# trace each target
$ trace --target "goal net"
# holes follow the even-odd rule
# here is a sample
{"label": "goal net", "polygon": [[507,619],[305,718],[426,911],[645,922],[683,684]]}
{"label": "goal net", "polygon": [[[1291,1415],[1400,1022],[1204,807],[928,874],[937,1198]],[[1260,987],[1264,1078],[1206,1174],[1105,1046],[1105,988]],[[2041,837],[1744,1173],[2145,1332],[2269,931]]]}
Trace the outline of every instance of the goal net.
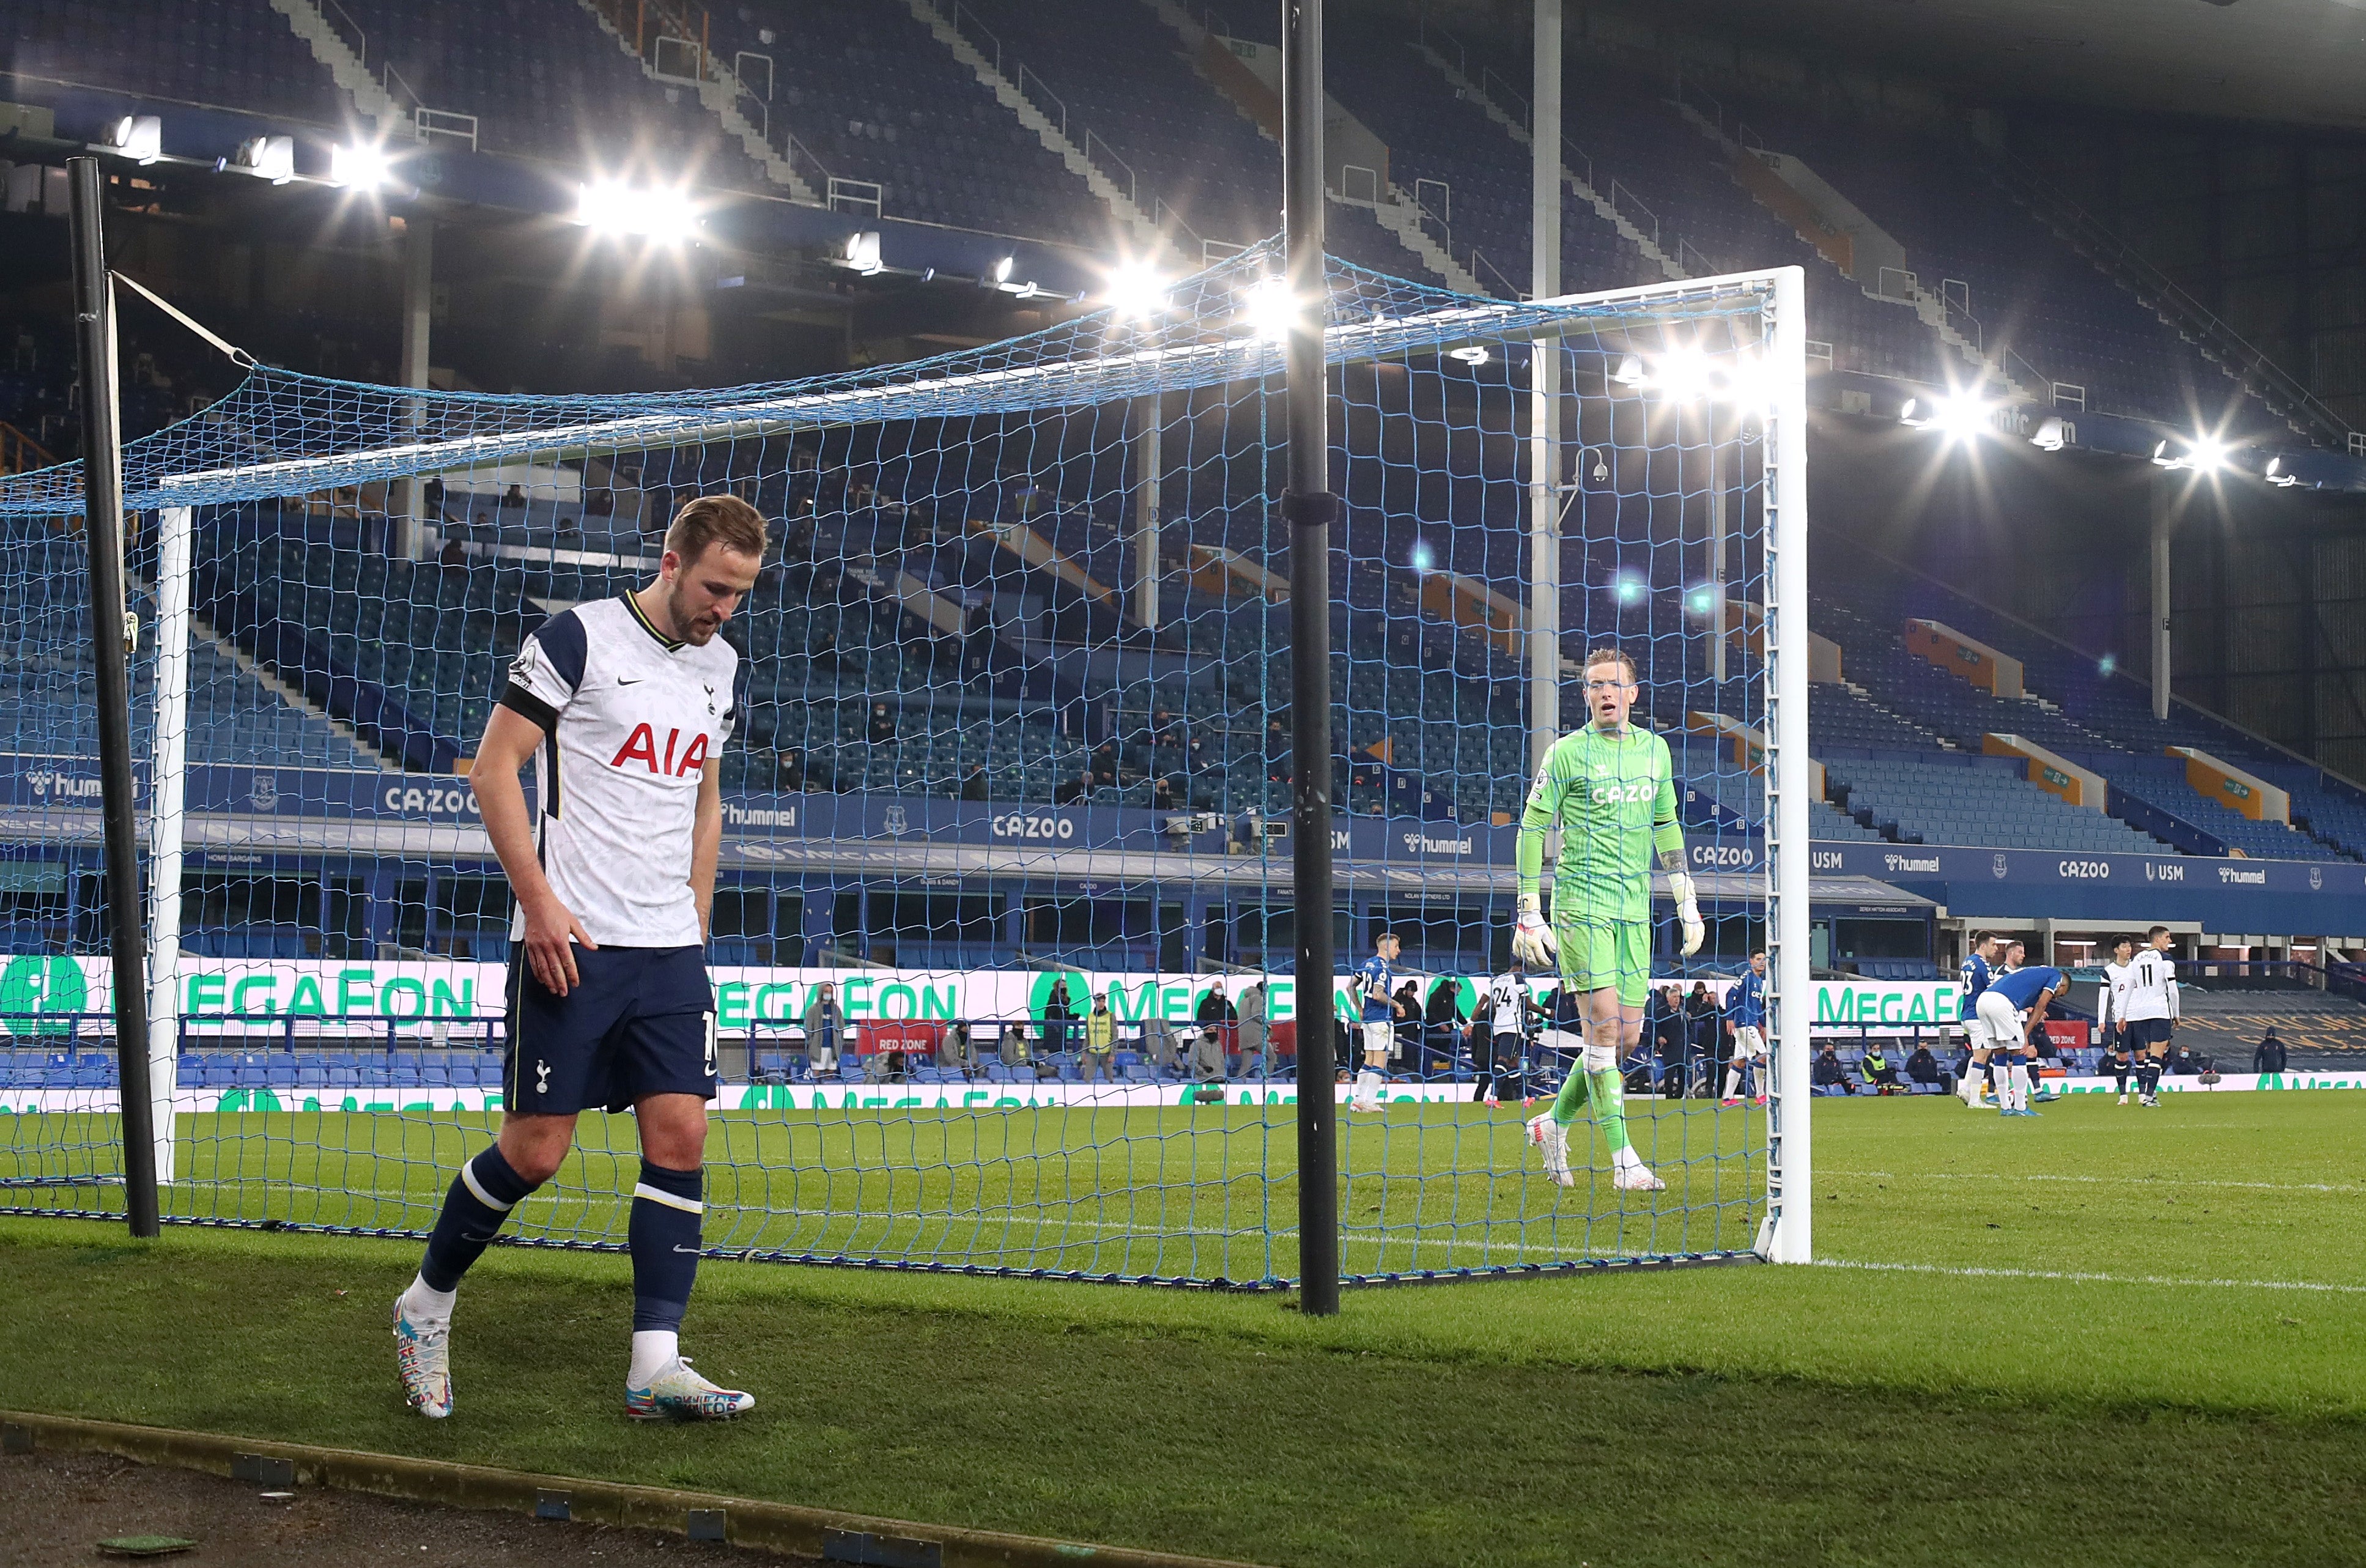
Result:
{"label": "goal net", "polygon": [[[1335,1029],[1343,1074],[1363,1059],[1347,973],[1391,930],[1406,985],[1381,1111],[1342,1122],[1337,1166],[1345,1278],[1368,1282],[1807,1253],[1804,326],[1796,271],[1527,302],[1464,298],[1331,262],[1327,305],[1332,488],[1346,504],[1330,539],[1335,908],[1292,900],[1288,530],[1281,525],[1281,284],[1272,245],[1117,305],[1049,307],[1043,331],[976,350],[795,383],[588,398],[434,393],[257,369],[220,404],[126,449],[136,774],[152,946],[152,1094],[166,1222],[423,1235],[455,1166],[490,1138],[501,1102],[511,902],[464,774],[519,644],[547,615],[646,583],[682,501],[732,491],[773,521],[762,578],[726,633],[745,656],[745,719],[723,758],[724,841],[708,956],[724,1084],[709,1145],[705,1244],[718,1257],[1200,1285],[1281,1288],[1298,1276],[1295,1055],[1303,1031]],[[71,466],[0,479],[0,604],[11,646],[0,1055],[0,1209],[119,1214],[123,1199],[79,472]],[[1605,643],[1635,658],[1641,722],[1668,739],[1710,938],[1685,961],[1661,885],[1644,1049],[1621,1053],[1627,1131],[1665,1190],[1617,1191],[1598,1106],[1571,1124],[1572,1187],[1546,1180],[1522,1127],[1577,1063],[1580,1038],[1554,976],[1531,976],[1517,1027],[1497,1030],[1487,998],[1507,964],[1516,825],[1549,726],[1583,724],[1577,660]],[[509,1241],[620,1247],[633,1177],[630,1117],[588,1114],[577,1156],[512,1218]],[[1765,1103],[1719,1104],[1729,1037],[1712,1006],[1766,948],[1775,1064],[1751,1085]],[[1343,973],[1313,998],[1291,972],[1299,920],[1330,919]]]}

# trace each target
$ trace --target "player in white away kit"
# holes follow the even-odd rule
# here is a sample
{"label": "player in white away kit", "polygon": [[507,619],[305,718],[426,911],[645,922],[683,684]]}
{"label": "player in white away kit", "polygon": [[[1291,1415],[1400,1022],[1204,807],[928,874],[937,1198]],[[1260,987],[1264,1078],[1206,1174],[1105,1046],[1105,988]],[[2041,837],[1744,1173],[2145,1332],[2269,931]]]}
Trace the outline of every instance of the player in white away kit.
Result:
{"label": "player in white away kit", "polygon": [[2118,1090],[2118,1104],[2129,1103],[2128,1084],[2132,1065],[2124,1026],[2124,986],[2132,966],[2135,939],[2124,935],[2115,939],[2112,949],[2113,958],[2103,966],[2104,978],[2098,996],[2096,1032],[2098,1045],[2110,1058]]}
{"label": "player in white away kit", "polygon": [[2172,939],[2165,927],[2154,926],[2147,933],[2145,946],[2137,952],[2123,984],[2124,1017],[2128,1049],[2137,1073],[2140,1106],[2158,1107],[2158,1089],[2167,1049],[2180,1010],[2174,963],[2168,953]]}
{"label": "player in white away kit", "polygon": [[[634,1111],[641,1157],[627,1227],[636,1295],[625,1412],[635,1418],[727,1419],[753,1406],[751,1395],[713,1385],[679,1355],[678,1335],[700,1258],[706,1105],[717,1089],[712,994],[702,959],[720,845],[719,754],[739,717],[738,651],[715,635],[755,582],[765,542],[764,522],[749,504],[727,495],[692,500],[671,523],[658,580],[617,599],[584,603],[552,617],[524,642],[469,774],[487,830],[518,899],[508,990],[508,1046],[499,1139],[459,1168],[416,1278],[394,1307],[399,1366],[407,1403],[432,1418],[452,1413],[448,1332],[457,1284],[514,1207],[559,1169],[582,1111]],[[535,761],[540,820],[530,824],[518,772]]]}

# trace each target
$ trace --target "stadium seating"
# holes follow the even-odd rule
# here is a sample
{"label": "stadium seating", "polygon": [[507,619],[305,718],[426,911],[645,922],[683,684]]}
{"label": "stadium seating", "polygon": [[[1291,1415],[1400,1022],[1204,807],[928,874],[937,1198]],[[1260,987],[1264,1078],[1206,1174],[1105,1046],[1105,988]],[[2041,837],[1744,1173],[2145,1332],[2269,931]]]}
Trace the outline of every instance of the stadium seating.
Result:
{"label": "stadium seating", "polygon": [[769,111],[776,146],[791,132],[833,175],[877,183],[884,212],[898,218],[1096,244],[1106,243],[1114,220],[1090,189],[899,4],[849,6],[828,0],[752,0],[710,12],[718,54],[758,51],[772,59],[774,86]]}
{"label": "stadium seating", "polygon": [[86,85],[129,94],[282,116],[321,126],[338,126],[344,118],[340,95],[327,71],[265,0],[228,0],[202,6],[178,5],[172,0],[11,0],[0,8],[0,23],[10,36],[10,67],[17,74]]}
{"label": "stadium seating", "polygon": [[768,184],[716,120],[699,105],[693,88],[654,83],[575,0],[511,0],[492,8],[458,0],[340,0],[369,39],[366,62],[375,69],[389,63],[424,104],[437,110],[476,117],[479,150],[608,168],[614,173],[654,171],[726,188],[764,189]]}
{"label": "stadium seating", "polygon": [[2049,379],[2085,387],[2087,409],[2154,417],[2187,428],[2199,412],[2202,429],[2216,429],[2223,411],[2240,409],[2243,423],[2256,428],[2266,416],[2226,375],[2158,317],[2015,203],[1967,150],[1907,129],[1820,121],[1803,109],[1763,98],[1738,106],[1771,148],[1799,157],[1905,246],[1909,266],[1932,293],[1948,278],[1969,285],[1969,307],[1991,356],[2011,347]]}
{"label": "stadium seating", "polygon": [[1885,834],[1923,843],[2102,852],[2157,852],[2159,846],[2148,837],[2095,810],[2071,807],[2026,783],[2016,761],[1982,757],[1933,755],[1922,759],[1871,753],[1859,757],[1825,756],[1828,790],[1845,793],[1845,805],[1857,820]]}
{"label": "stadium seating", "polygon": [[[79,544],[19,527],[0,537],[0,567],[12,580],[12,591],[0,613],[0,632],[16,647],[39,651],[0,667],[0,728],[14,738],[14,749],[59,756],[96,757],[96,679],[86,631],[88,611]],[[189,762],[373,770],[382,764],[326,720],[287,704],[241,664],[230,649],[200,629],[190,644],[188,759]],[[152,748],[152,658],[142,658],[134,664],[134,752],[143,755]],[[152,617],[152,604],[142,604],[143,617]]]}

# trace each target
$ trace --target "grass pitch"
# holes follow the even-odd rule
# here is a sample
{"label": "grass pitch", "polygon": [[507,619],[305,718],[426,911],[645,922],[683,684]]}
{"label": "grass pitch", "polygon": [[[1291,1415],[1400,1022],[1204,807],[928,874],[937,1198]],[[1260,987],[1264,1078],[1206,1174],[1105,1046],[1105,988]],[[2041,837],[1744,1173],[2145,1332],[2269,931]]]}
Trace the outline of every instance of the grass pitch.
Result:
{"label": "grass pitch", "polygon": [[1351,1291],[1337,1319],[1306,1320],[1283,1299],[709,1263],[685,1337],[705,1369],[760,1395],[760,1409],[732,1427],[644,1430],[616,1414],[630,1272],[622,1258],[495,1249],[467,1284],[456,1337],[458,1415],[432,1426],[400,1409],[393,1392],[385,1305],[416,1264],[415,1244],[172,1227],[159,1244],[131,1247],[111,1225],[43,1220],[0,1221],[0,1404],[762,1495],[871,1512],[1298,1564],[1832,1562],[2359,1562],[2366,1547],[2366,1173],[2354,1095],[2181,1094],[2152,1112],[2082,1097],[2017,1122],[1937,1100],[1817,1102],[1817,1266]]}

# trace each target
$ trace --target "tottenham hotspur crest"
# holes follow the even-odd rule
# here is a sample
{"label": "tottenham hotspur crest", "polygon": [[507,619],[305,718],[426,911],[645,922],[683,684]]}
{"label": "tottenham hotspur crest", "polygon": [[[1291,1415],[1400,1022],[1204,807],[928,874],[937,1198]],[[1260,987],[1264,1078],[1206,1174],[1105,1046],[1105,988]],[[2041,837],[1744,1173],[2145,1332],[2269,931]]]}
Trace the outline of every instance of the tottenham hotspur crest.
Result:
{"label": "tottenham hotspur crest", "polygon": [[547,1094],[547,1080],[550,1069],[546,1062],[538,1059],[535,1067],[537,1078],[535,1092],[539,1095]]}

